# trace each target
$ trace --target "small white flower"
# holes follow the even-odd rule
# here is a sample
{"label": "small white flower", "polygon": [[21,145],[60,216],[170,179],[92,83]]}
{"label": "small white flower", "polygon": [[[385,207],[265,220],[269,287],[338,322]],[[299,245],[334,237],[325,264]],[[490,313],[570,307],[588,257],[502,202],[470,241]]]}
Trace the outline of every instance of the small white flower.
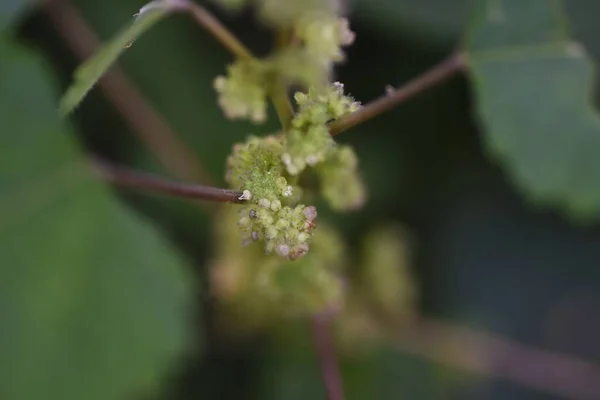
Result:
{"label": "small white flower", "polygon": [[289,255],[290,249],[288,245],[282,244],[280,245],[278,245],[276,249],[277,254],[282,255],[280,256],[286,257]]}
{"label": "small white flower", "polygon": [[312,221],[317,218],[317,211],[315,207],[313,206],[309,206],[304,209],[304,214],[307,219],[307,220]]}
{"label": "small white flower", "polygon": [[251,192],[249,190],[245,190],[241,193],[243,194],[237,199],[240,200],[251,200],[252,196]]}
{"label": "small white flower", "polygon": [[283,190],[282,194],[284,197],[288,197],[292,195],[292,186],[288,186]]}

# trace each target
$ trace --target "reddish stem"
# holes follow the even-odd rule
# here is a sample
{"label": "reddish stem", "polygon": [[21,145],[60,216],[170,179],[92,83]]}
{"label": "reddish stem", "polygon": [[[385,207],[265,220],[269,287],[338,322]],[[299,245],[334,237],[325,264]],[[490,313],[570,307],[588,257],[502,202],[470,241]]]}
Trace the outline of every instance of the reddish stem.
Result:
{"label": "reddish stem", "polygon": [[166,194],[174,196],[216,202],[243,203],[246,201],[240,199],[242,193],[232,190],[194,184],[183,183],[169,180],[146,173],[134,171],[121,167],[113,165],[105,161],[95,158],[92,162],[93,169],[100,178],[115,185],[148,191]]}
{"label": "reddish stem", "polygon": [[450,57],[421,75],[397,89],[393,89],[381,97],[365,105],[357,111],[330,124],[329,129],[332,136],[334,136],[375,117],[389,110],[419,94],[441,83],[464,69],[465,61],[462,53],[455,53]]}
{"label": "reddish stem", "polygon": [[[179,138],[166,121],[146,100],[141,92],[129,79],[124,72],[118,65],[114,65],[98,82],[100,88],[122,116],[129,127],[168,171],[182,180],[210,184],[211,180],[209,175],[195,156]],[[43,3],[48,17],[69,48],[80,60],[84,60],[94,54],[100,46],[100,42],[95,33],[68,0],[48,0]]]}
{"label": "reddish stem", "polygon": [[335,348],[331,334],[331,313],[323,313],[316,315],[313,319],[313,327],[315,342],[323,379],[327,392],[329,400],[344,400],[344,396],[341,376],[339,370],[335,354]]}

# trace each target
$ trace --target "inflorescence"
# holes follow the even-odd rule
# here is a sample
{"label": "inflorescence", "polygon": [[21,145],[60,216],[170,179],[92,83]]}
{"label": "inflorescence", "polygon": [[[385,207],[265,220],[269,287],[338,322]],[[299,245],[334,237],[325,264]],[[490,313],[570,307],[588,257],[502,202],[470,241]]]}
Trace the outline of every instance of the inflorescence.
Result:
{"label": "inflorescence", "polygon": [[229,65],[225,76],[218,76],[214,82],[219,104],[226,116],[231,119],[246,119],[256,124],[264,122],[267,118],[268,97],[295,87],[301,88],[293,97],[293,116],[284,122],[282,132],[263,136],[250,135],[243,143],[235,144],[227,162],[225,178],[231,188],[242,193],[240,200],[246,200],[234,210],[224,210],[218,230],[216,253],[210,274],[215,292],[224,303],[234,304],[239,315],[265,316],[272,312],[290,314],[319,312],[325,308],[338,307],[344,301],[346,288],[341,272],[347,261],[347,252],[339,233],[324,223],[317,224],[317,212],[312,195],[320,195],[333,211],[350,211],[360,208],[366,200],[366,190],[358,169],[358,159],[352,147],[336,143],[329,132],[329,124],[358,110],[361,105],[344,92],[344,86],[340,82],[331,83],[331,72],[335,64],[344,61],[343,47],[351,44],[355,38],[346,19],[340,17],[339,0],[217,0],[231,8],[239,8],[252,2],[260,19],[286,38],[284,46],[278,46],[264,58],[241,58]]}
{"label": "inflorescence", "polygon": [[227,163],[226,179],[231,186],[243,192],[242,198],[248,202],[241,208],[238,223],[244,244],[264,240],[266,253],[274,253],[294,261],[308,252],[317,214],[316,207],[302,203],[302,189],[297,184],[300,175],[311,168],[322,181],[324,197],[334,209],[347,210],[356,208],[364,202],[365,196],[362,182],[357,172],[357,160],[351,147],[337,145],[328,133],[327,123],[356,110],[359,106],[352,98],[343,94],[343,85],[335,83],[323,92],[312,91],[295,94],[298,110],[292,121],[291,128],[282,134],[262,137],[251,136],[245,143],[235,145]]}

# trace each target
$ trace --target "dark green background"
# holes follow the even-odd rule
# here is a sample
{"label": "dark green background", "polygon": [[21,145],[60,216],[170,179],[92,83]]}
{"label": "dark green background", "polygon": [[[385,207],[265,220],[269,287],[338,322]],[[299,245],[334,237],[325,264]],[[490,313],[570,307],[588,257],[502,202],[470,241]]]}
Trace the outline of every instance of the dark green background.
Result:
{"label": "dark green background", "polygon": [[[359,155],[371,198],[364,210],[354,214],[333,216],[353,243],[374,224],[397,221],[407,224],[416,238],[414,269],[421,293],[421,306],[424,314],[503,334],[525,343],[574,354],[600,362],[600,267],[600,227],[578,228],[549,211],[541,211],[523,201],[500,166],[487,160],[482,151],[481,136],[471,115],[472,103],[466,81],[458,77],[400,107],[340,136],[339,141],[352,144]],[[269,132],[269,128],[227,121],[217,107],[211,81],[231,58],[208,36],[185,16],[175,16],[159,24],[127,51],[121,61],[125,71],[221,183],[225,159],[232,145],[250,133]],[[338,77],[357,99],[365,102],[382,94],[386,85],[399,85],[450,54],[469,16],[468,0],[353,0],[351,18],[358,39],[348,51],[348,63],[338,68]],[[306,333],[299,329],[297,342],[271,344],[260,337],[234,345],[211,333],[211,304],[203,297],[197,301],[204,311],[200,323],[207,327],[205,356],[188,361],[183,371],[172,378],[170,390],[158,398],[187,399],[322,399],[321,381]],[[344,360],[344,375],[348,399],[550,399],[512,384],[476,379],[463,379],[426,361],[389,352],[366,359]],[[75,117],[81,140],[94,151],[129,165],[163,172],[130,133],[119,116],[98,90],[93,91],[81,106]],[[122,195],[129,205],[148,215],[193,259],[197,275],[203,278],[210,237],[206,217],[187,202],[162,198],[153,198],[127,192]],[[42,13],[33,12],[18,29],[21,40],[43,51],[65,88],[77,63]],[[107,38],[128,22],[142,2],[129,0],[76,0],[72,1],[102,38]],[[593,0],[571,0],[567,2],[572,28],[594,57],[600,56],[600,31],[595,18],[600,14],[600,3]],[[270,38],[246,16],[235,18],[219,14],[258,53],[266,51]]]}

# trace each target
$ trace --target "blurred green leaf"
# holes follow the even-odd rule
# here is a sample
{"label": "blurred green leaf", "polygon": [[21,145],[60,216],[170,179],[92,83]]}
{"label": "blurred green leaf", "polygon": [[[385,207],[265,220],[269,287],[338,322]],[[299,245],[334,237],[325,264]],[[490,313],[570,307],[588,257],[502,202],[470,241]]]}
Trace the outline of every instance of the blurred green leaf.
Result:
{"label": "blurred green leaf", "polygon": [[28,51],[6,41],[0,41],[0,122],[0,252],[2,256],[0,278],[0,398],[14,400],[45,399],[76,400],[100,400],[121,399],[140,392],[153,389],[187,344],[187,315],[193,294],[186,263],[178,253],[150,224],[121,205],[105,186],[90,176],[86,161],[56,113],[53,90],[40,60]]}
{"label": "blurred green leaf", "polygon": [[467,38],[468,63],[477,102],[476,110],[484,130],[488,148],[493,156],[503,161],[521,191],[540,204],[563,207],[575,217],[590,217],[596,215],[600,208],[600,120],[591,103],[593,86],[593,65],[581,46],[570,40],[565,25],[561,1],[481,0],[479,12]]}
{"label": "blurred green leaf", "polygon": [[[120,62],[131,82],[137,86],[152,106],[164,117],[184,143],[195,153],[217,185],[223,185],[225,161],[234,143],[245,139],[248,134],[264,134],[279,130],[277,116],[272,112],[268,124],[256,126],[244,121],[232,121],[227,119],[218,105],[213,83],[215,76],[225,73],[226,64],[232,60],[231,55],[207,32],[199,27],[193,19],[186,15],[178,14],[166,19],[149,31],[124,54]],[[209,219],[192,202],[175,199],[136,196],[136,206],[170,231],[185,232],[194,248],[201,250],[209,237]],[[116,29],[124,24],[137,7],[135,0],[107,0],[100,2],[93,0],[79,0],[77,4],[80,11],[93,29],[102,37],[110,37]],[[112,137],[120,151],[127,156],[127,163],[143,169],[164,173],[154,158],[141,148],[124,150],[128,145],[129,130],[125,129],[119,131],[111,127],[103,131],[103,138]],[[80,106],[77,115],[84,118],[85,130],[91,133],[90,137],[97,137],[98,126],[114,115],[112,108],[88,101]],[[263,36],[258,39],[251,34],[255,27],[245,26],[249,32],[239,34],[250,48],[256,49],[259,43],[265,44]],[[88,100],[96,99],[101,96],[101,91],[94,91]]]}
{"label": "blurred green leaf", "polygon": [[2,0],[0,3],[0,32],[10,29],[17,19],[25,12],[34,4],[34,0]]}
{"label": "blurred green leaf", "polygon": [[62,115],[67,114],[73,110],[83,99],[98,80],[128,47],[142,34],[149,29],[174,9],[173,1],[164,0],[162,1],[153,1],[142,8],[132,24],[118,34],[100,49],[93,57],[88,60],[75,71],[73,84],[67,91],[61,100],[60,105],[60,111]]}

